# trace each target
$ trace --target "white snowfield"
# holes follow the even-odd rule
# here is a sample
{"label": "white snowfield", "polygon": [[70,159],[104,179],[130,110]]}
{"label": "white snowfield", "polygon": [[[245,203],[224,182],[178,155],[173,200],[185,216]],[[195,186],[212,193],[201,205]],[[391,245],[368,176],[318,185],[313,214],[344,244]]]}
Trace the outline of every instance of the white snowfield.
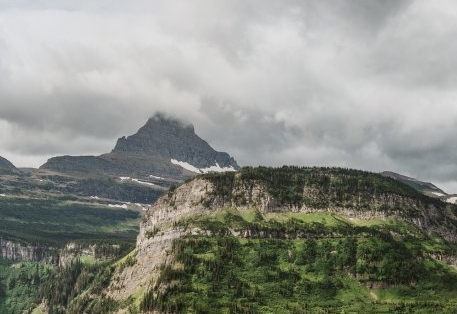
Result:
{"label": "white snowfield", "polygon": [[445,201],[449,203],[456,204],[457,202],[457,197],[455,196],[449,198]]}
{"label": "white snowfield", "polygon": [[157,176],[151,175],[148,176],[151,178],[152,178],[160,180],[165,180],[165,178]]}
{"label": "white snowfield", "polygon": [[433,194],[439,197],[444,196],[446,195],[438,192],[432,192]]}
{"label": "white snowfield", "polygon": [[200,169],[186,162],[175,160],[177,159],[171,159],[171,163],[180,166],[185,169],[195,173],[200,173],[219,172],[236,171],[232,166],[228,167],[220,167],[218,163],[216,162],[215,161],[215,165],[207,168],[202,168]]}

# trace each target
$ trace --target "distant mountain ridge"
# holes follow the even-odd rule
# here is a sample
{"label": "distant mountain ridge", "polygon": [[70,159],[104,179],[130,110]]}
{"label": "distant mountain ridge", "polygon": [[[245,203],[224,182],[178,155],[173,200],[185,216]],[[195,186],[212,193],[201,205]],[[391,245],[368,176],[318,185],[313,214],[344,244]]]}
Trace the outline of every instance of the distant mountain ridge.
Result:
{"label": "distant mountain ridge", "polygon": [[226,153],[216,151],[205,141],[195,134],[193,125],[187,125],[176,119],[168,118],[161,114],[157,114],[148,120],[146,124],[134,135],[119,138],[113,150],[109,153],[98,156],[61,156],[52,158],[39,168],[64,172],[82,172],[101,173],[122,176],[141,176],[145,177],[153,175],[162,176],[167,176],[177,179],[185,179],[193,176],[197,173],[202,173],[206,169],[212,169],[216,171],[231,170],[240,169],[233,157]]}
{"label": "distant mountain ridge", "polygon": [[4,158],[0,156],[0,175],[15,175],[20,174],[20,170],[15,167],[11,162]]}
{"label": "distant mountain ridge", "polygon": [[389,177],[401,182],[409,186],[422,193],[432,197],[442,196],[447,195],[444,191],[440,189],[432,183],[420,181],[414,178],[399,174],[394,172],[389,171],[385,171],[379,174],[385,177]]}
{"label": "distant mountain ridge", "polygon": [[438,198],[446,202],[454,204],[457,202],[457,194],[449,194],[445,192],[432,183],[428,182],[424,182],[410,177],[393,172],[389,171],[385,171],[379,174],[383,175],[382,176],[391,178],[396,180],[409,186],[423,194],[434,198]]}

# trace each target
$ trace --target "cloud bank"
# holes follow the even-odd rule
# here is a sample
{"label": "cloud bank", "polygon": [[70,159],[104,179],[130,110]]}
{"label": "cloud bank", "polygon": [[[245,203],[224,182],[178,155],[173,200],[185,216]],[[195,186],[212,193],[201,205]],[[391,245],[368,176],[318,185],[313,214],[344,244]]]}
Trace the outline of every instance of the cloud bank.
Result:
{"label": "cloud bank", "polygon": [[457,2],[450,0],[375,0],[305,1],[239,0],[105,1],[0,1],[0,154],[19,166],[38,166],[51,156],[63,154],[99,154],[110,151],[118,137],[133,133],[157,111],[194,123],[197,133],[217,149],[227,151],[242,165],[331,165],[376,171],[391,170],[439,183],[450,192],[457,192],[457,145],[454,138],[457,133],[457,45]]}

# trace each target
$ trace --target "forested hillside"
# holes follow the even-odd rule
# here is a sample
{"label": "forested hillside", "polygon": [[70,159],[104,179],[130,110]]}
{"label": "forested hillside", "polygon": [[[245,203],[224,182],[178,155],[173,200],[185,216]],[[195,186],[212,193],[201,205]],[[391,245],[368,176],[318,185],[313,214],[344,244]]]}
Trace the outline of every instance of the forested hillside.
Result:
{"label": "forested hillside", "polygon": [[[423,195],[395,180],[371,173],[339,168],[260,167],[243,169],[236,173],[202,175],[165,193],[148,211],[141,224],[136,249],[121,260],[96,269],[80,265],[68,275],[69,268],[57,269],[45,284],[41,295],[48,303],[50,313],[197,313],[452,313],[457,305],[457,273],[454,268],[457,261],[455,206]],[[63,295],[55,295],[52,289],[59,281],[60,285],[78,287]]]}

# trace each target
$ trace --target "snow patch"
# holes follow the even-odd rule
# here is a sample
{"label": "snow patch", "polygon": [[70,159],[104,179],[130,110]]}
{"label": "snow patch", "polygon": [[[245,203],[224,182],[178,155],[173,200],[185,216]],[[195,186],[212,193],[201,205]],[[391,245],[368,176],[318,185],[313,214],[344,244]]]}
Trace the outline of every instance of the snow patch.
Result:
{"label": "snow patch", "polygon": [[185,169],[195,173],[201,173],[218,172],[237,171],[232,167],[234,166],[226,167],[220,167],[220,165],[216,162],[215,161],[215,165],[207,168],[204,168],[200,169],[186,162],[180,161],[173,159],[171,159],[171,163],[177,165],[178,165]]}
{"label": "snow patch", "polygon": [[171,163],[177,165],[181,166],[183,168],[192,172],[199,173],[201,173],[200,169],[199,169],[192,165],[186,162],[179,161],[174,159],[171,159]]}
{"label": "snow patch", "polygon": [[2,194],[4,193],[0,194],[0,197],[6,197],[6,194]]}
{"label": "snow patch", "polygon": [[130,177],[120,177],[121,181],[130,180]]}
{"label": "snow patch", "polygon": [[120,208],[127,209],[127,205],[125,204],[119,205],[121,204],[108,204],[109,207],[114,208]]}
{"label": "snow patch", "polygon": [[456,204],[457,202],[457,197],[455,196],[453,197],[451,197],[446,200],[446,202],[453,204]]}
{"label": "snow patch", "polygon": [[441,193],[436,192],[432,192],[433,194],[439,197],[444,196],[446,195]]}
{"label": "snow patch", "polygon": [[155,184],[149,182],[141,181],[138,179],[133,178],[132,180],[131,178],[132,181],[137,183],[140,184],[144,185],[155,186]]}
{"label": "snow patch", "polygon": [[97,199],[97,200],[101,198],[97,196],[91,196],[88,198],[93,199]]}
{"label": "snow patch", "polygon": [[203,173],[214,172],[224,172],[237,171],[232,167],[234,166],[226,167],[220,167],[218,163],[216,162],[214,166],[208,167],[209,168],[200,169]]}
{"label": "snow patch", "polygon": [[165,178],[157,176],[151,175],[148,176],[151,178],[162,180],[165,180]]}

